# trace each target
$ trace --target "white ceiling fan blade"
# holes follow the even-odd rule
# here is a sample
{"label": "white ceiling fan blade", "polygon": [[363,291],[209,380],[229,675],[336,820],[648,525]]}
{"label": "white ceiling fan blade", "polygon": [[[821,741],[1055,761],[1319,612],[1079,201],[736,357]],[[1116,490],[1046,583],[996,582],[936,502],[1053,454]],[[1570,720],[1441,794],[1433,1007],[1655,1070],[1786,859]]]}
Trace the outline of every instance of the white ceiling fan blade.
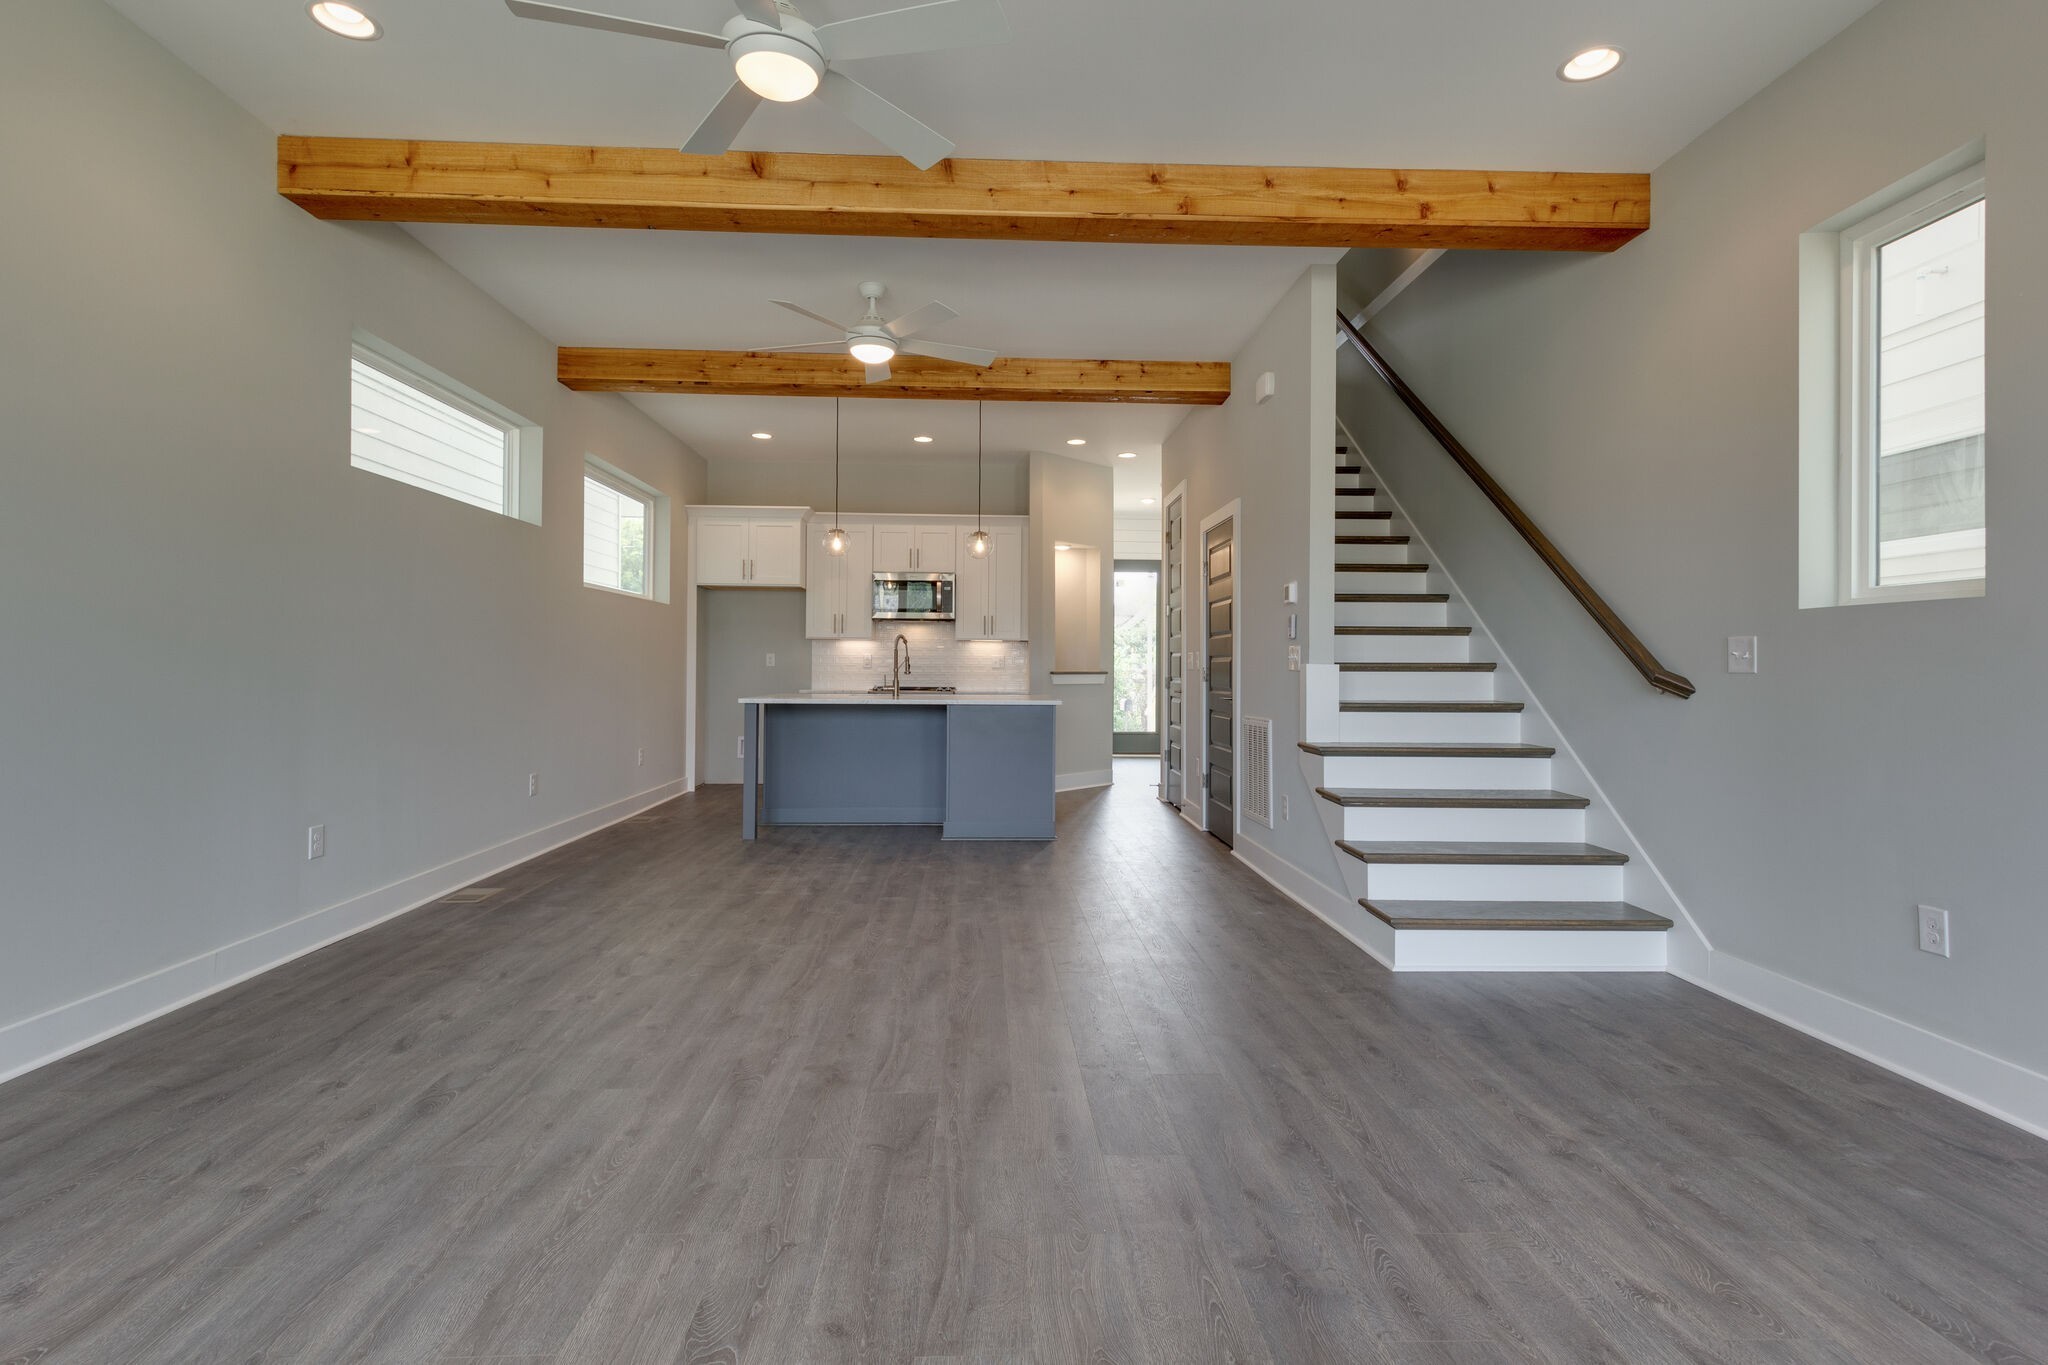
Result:
{"label": "white ceiling fan blade", "polygon": [[953,143],[867,87],[834,69],[827,70],[816,94],[818,98],[919,169],[927,169],[952,153]]}
{"label": "white ceiling fan blade", "polygon": [[865,383],[872,384],[888,381],[892,374],[890,366],[886,362],[881,364],[867,366],[865,372]]}
{"label": "white ceiling fan blade", "polygon": [[819,27],[816,31],[831,61],[848,60],[985,45],[1007,41],[1010,33],[1000,0],[937,0],[931,3],[839,21]]}
{"label": "white ceiling fan blade", "polygon": [[679,28],[640,20],[529,0],[506,0],[508,9],[518,17],[705,47],[724,48],[727,42],[722,35]]}
{"label": "white ceiling fan blade", "polygon": [[913,340],[904,342],[902,349],[907,352],[952,362],[984,368],[990,367],[998,357],[997,351],[934,342]]}
{"label": "white ceiling fan blade", "polygon": [[959,316],[956,310],[938,301],[933,301],[886,324],[885,329],[894,337],[902,339]]}
{"label": "white ceiling fan blade", "polygon": [[735,0],[736,7],[742,16],[755,22],[767,25],[778,29],[782,28],[782,15],[774,0]]}
{"label": "white ceiling fan blade", "polygon": [[735,81],[722,98],[705,117],[681,148],[684,153],[696,155],[718,155],[727,151],[761,101],[760,97],[742,83]]}
{"label": "white ceiling fan blade", "polygon": [[826,341],[800,344],[750,348],[756,354],[810,352],[831,352],[844,353],[846,349],[844,342],[834,341]]}
{"label": "white ceiling fan blade", "polygon": [[[851,330],[848,326],[786,300],[772,300],[772,303],[831,328],[841,333],[845,333]],[[834,344],[845,345],[842,341]]]}

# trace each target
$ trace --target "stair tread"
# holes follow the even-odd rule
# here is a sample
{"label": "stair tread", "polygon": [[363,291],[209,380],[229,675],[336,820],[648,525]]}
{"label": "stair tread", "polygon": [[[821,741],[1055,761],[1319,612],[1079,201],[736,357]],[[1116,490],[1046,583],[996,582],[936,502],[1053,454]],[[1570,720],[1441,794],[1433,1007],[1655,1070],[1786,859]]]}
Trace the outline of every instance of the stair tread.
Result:
{"label": "stair tread", "polygon": [[1617,866],[1628,862],[1627,855],[1592,844],[1564,842],[1448,842],[1426,841],[1342,841],[1338,841],[1337,848],[1367,863],[1411,865],[1415,864],[1537,866]]}
{"label": "stair tread", "polygon": [[1448,593],[1338,593],[1335,600],[1340,603],[1436,604],[1448,602]]}
{"label": "stair tread", "polygon": [[1341,663],[1337,665],[1340,672],[1493,672],[1497,670],[1497,663],[1493,661],[1473,662],[1373,662]]}
{"label": "stair tread", "polygon": [[1426,563],[1340,563],[1335,566],[1338,573],[1378,573],[1401,574],[1426,574],[1430,566]]}
{"label": "stair tread", "polygon": [[1340,475],[1353,475],[1365,473],[1363,465],[1337,465],[1334,472]]}
{"label": "stair tread", "polygon": [[1334,629],[1339,636],[1468,636],[1473,632],[1470,626],[1447,626],[1339,626]]}
{"label": "stair tread", "polygon": [[1653,931],[1672,928],[1671,920],[1622,901],[1435,901],[1385,900],[1377,902],[1360,899],[1360,906],[1397,929],[1477,930],[1482,929],[1628,930]]}
{"label": "stair tread", "polygon": [[1405,535],[1385,535],[1381,536],[1347,536],[1342,543],[1348,545],[1404,545],[1412,543],[1412,537]]}
{"label": "stair tread", "polygon": [[1531,809],[1569,808],[1584,809],[1590,805],[1589,798],[1555,790],[1483,789],[1318,788],[1317,794],[1339,806],[1365,808]]}
{"label": "stair tread", "polygon": [[1376,496],[1377,488],[1369,486],[1359,486],[1355,487],[1336,485],[1335,492],[1339,495],[1362,496]]}
{"label": "stair tread", "polygon": [[1327,742],[1301,741],[1297,745],[1302,751],[1322,756],[1349,757],[1473,757],[1550,758],[1556,751],[1550,746],[1517,743],[1503,744],[1421,743],[1391,742]]}
{"label": "stair tread", "polygon": [[1337,518],[1348,520],[1390,520],[1392,515],[1390,511],[1354,509],[1338,509],[1335,514]]}
{"label": "stair tread", "polygon": [[1358,713],[1519,713],[1525,709],[1525,703],[1509,701],[1340,701],[1340,711]]}

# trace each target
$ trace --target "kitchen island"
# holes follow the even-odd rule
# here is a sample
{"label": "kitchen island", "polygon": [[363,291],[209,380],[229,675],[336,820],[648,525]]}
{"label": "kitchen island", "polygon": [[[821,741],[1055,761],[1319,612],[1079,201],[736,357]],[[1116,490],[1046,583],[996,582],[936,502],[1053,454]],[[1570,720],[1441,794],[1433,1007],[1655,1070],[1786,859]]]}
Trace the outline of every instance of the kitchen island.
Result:
{"label": "kitchen island", "polygon": [[743,698],[742,838],[755,839],[759,825],[935,825],[945,839],[1044,840],[1053,838],[1055,698],[1021,693],[906,692],[902,694],[810,692]]}

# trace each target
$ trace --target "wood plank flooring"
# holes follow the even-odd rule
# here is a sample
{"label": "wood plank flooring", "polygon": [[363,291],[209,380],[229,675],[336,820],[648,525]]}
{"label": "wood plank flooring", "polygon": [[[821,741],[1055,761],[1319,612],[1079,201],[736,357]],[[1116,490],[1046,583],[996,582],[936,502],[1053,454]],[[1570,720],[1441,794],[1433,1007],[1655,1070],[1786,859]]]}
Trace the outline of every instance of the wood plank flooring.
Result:
{"label": "wood plank flooring", "polygon": [[1664,976],[1391,976],[1157,804],[1138,763],[1116,789],[1063,796],[1053,845],[942,845],[926,830],[774,830],[742,843],[733,788],[710,788],[492,880],[491,895],[406,916],[0,1089],[0,1362],[814,1362],[1461,1365],[1698,1362],[1846,1365],[2040,1361],[2048,1350],[2048,1145]]}

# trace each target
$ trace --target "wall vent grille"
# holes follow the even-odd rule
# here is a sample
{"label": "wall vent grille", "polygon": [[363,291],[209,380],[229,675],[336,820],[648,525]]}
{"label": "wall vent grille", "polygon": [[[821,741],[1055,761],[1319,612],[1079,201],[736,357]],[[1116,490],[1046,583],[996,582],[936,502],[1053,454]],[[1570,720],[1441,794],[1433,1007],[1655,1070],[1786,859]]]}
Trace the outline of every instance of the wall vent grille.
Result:
{"label": "wall vent grille", "polygon": [[1272,769],[1271,740],[1272,721],[1266,718],[1246,717],[1243,727],[1242,779],[1243,783],[1243,815],[1269,828],[1273,828]]}

